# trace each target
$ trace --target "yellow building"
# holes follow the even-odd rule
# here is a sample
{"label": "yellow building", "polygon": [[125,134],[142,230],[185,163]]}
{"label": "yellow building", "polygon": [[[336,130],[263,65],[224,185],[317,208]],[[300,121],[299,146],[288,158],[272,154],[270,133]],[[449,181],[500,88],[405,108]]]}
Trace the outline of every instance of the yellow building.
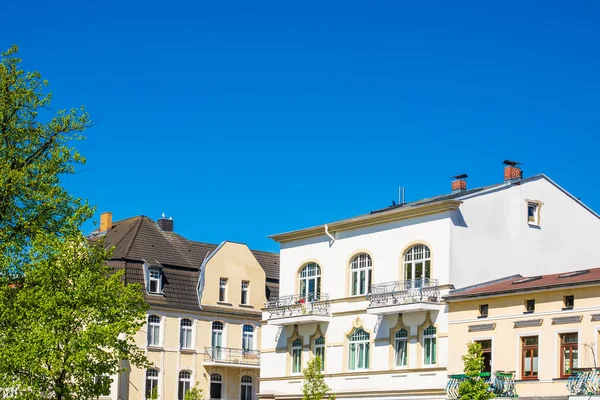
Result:
{"label": "yellow building", "polygon": [[254,399],[258,390],[260,363],[260,333],[261,309],[270,295],[277,296],[279,268],[279,258],[277,254],[250,250],[245,244],[226,242],[216,245],[187,240],[173,231],[173,221],[164,217],[155,222],[144,216],[131,218],[113,223],[111,213],[103,213],[100,230],[92,234],[91,239],[105,237],[106,243],[116,247],[109,265],[119,269],[125,269],[127,282],[140,284],[145,288],[147,301],[150,305],[146,326],[138,332],[135,339],[138,346],[144,349],[153,367],[146,370],[124,365],[126,372],[114,377],[111,392],[105,397],[115,400],[145,400],[155,388],[160,399],[171,400],[182,399],[185,392],[197,382],[205,398],[247,400]]}
{"label": "yellow building", "polygon": [[[468,342],[473,341],[481,343],[484,353],[486,371],[492,373],[499,371],[509,372],[514,376],[516,392],[519,397],[566,397],[571,394],[599,391],[600,387],[595,367],[598,363],[598,341],[600,329],[600,268],[558,274],[526,277],[518,275],[454,291],[445,297],[449,308],[449,347],[448,370],[449,374],[460,374],[463,370],[462,356],[466,351]],[[586,370],[587,379],[577,380],[576,374]]]}

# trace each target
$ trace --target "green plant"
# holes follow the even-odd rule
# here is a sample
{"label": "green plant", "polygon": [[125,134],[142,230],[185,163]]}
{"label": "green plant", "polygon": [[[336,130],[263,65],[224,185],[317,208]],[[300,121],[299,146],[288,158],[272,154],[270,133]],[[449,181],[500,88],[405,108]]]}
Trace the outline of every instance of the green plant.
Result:
{"label": "green plant", "polygon": [[148,398],[148,400],[157,400],[159,397],[158,392],[156,387],[155,387],[151,390],[150,395]]}
{"label": "green plant", "polygon": [[302,389],[303,395],[303,400],[312,400],[335,399],[335,396],[330,394],[331,388],[325,383],[323,374],[321,371],[322,366],[320,357],[315,357],[309,361],[306,367],[303,371],[304,381]]}
{"label": "green plant", "polygon": [[481,345],[476,342],[469,342],[467,348],[467,354],[463,355],[462,359],[464,363],[464,373],[467,377],[459,384],[459,395],[462,400],[487,400],[495,397],[493,393],[489,390],[489,386],[480,376],[484,366],[484,358],[483,360]]}
{"label": "green plant", "polygon": [[184,396],[184,400],[202,400],[203,390],[204,389],[199,388],[199,382],[196,382],[196,383],[193,388],[192,388],[186,392]]}

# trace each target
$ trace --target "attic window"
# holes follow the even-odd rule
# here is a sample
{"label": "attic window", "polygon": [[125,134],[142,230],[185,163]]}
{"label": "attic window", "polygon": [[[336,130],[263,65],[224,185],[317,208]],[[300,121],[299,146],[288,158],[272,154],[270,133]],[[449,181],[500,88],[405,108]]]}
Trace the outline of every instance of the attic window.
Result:
{"label": "attic window", "polygon": [[566,278],[581,275],[589,273],[589,270],[578,270],[580,271],[575,271],[559,275],[559,278]]}
{"label": "attic window", "polygon": [[159,270],[154,269],[149,271],[149,275],[148,292],[151,293],[155,294],[159,294],[161,293],[162,283],[162,272]]}
{"label": "attic window", "polygon": [[543,277],[541,276],[535,276],[533,277],[529,277],[512,282],[513,285],[518,284],[530,282],[541,279]]}
{"label": "attic window", "polygon": [[527,221],[529,225],[538,226],[540,225],[540,203],[535,201],[528,201],[527,204]]}

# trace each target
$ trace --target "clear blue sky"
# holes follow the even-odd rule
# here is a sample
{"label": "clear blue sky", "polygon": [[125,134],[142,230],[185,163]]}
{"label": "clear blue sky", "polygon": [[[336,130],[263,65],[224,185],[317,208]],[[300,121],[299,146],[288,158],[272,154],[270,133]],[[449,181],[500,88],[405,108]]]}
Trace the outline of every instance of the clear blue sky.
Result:
{"label": "clear blue sky", "polygon": [[412,1],[268,2],[90,1],[7,1],[1,8],[0,48],[18,43],[25,68],[39,70],[50,82],[56,109],[84,104],[98,124],[87,132],[88,140],[77,145],[89,162],[63,181],[74,194],[88,198],[101,211],[112,210],[115,220],[141,214],[156,218],[163,212],[174,218],[176,231],[191,239],[217,243],[226,239],[244,242],[257,249],[277,250],[279,246],[266,235],[329,222],[386,206],[397,198],[397,186],[405,186],[407,201],[451,191],[449,176],[468,172],[470,188],[502,181],[502,159],[523,161],[525,176],[544,172],[595,210],[600,210],[599,159],[600,91],[600,1],[432,2]]}

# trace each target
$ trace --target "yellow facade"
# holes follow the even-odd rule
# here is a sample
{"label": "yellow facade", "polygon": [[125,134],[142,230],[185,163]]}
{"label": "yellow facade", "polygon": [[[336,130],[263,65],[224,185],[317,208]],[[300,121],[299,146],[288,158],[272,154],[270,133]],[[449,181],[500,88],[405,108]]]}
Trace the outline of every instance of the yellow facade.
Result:
{"label": "yellow facade", "polygon": [[[600,285],[584,287],[565,287],[551,290],[522,292],[493,296],[450,300],[449,305],[449,347],[448,374],[460,374],[463,370],[462,355],[466,352],[468,341],[491,341],[491,371],[511,371],[515,373],[517,394],[521,397],[569,395],[566,385],[570,367],[594,367],[598,362],[597,347],[600,325]],[[537,360],[531,349],[524,345],[524,337],[537,337]],[[528,300],[535,300],[535,311],[526,313],[526,304]],[[565,305],[566,296],[574,296],[574,305],[571,309]],[[487,317],[480,316],[480,305],[488,305]],[[532,371],[537,369],[537,378]]]}

